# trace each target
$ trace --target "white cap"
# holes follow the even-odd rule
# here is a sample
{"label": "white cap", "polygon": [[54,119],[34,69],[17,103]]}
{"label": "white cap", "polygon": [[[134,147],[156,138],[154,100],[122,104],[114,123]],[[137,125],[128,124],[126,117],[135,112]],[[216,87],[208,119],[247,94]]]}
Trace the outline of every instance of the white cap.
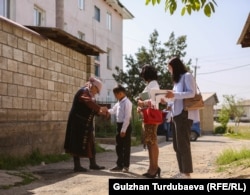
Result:
{"label": "white cap", "polygon": [[102,88],[102,83],[99,79],[92,77],[90,77],[89,82],[90,80],[91,84],[95,85],[98,89],[98,92],[99,94]]}

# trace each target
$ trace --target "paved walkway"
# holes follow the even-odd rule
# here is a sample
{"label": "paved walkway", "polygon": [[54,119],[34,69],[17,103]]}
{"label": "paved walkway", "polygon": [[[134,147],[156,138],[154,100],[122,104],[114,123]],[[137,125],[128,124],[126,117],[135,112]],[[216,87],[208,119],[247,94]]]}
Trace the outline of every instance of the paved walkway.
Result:
{"label": "paved walkway", "polygon": [[[71,195],[80,195],[84,194],[89,195],[108,195],[108,183],[110,178],[124,178],[147,179],[140,174],[145,173],[148,168],[148,151],[143,149],[142,145],[134,147],[132,147],[130,173],[119,173],[110,172],[109,169],[113,167],[117,158],[114,148],[114,145],[101,145],[110,151],[97,154],[97,160],[98,164],[106,166],[105,170],[98,171],[94,170],[89,170],[88,172],[79,174],[73,172],[73,160],[46,165],[42,164],[38,166],[28,167],[25,171],[33,174],[39,179],[28,185],[22,186],[12,187],[6,190],[0,188],[0,195],[24,195],[28,194],[45,195],[60,195],[64,194]],[[221,151],[228,148],[240,148],[245,146],[250,147],[250,140],[246,141],[240,141],[234,140],[221,136],[201,136],[196,142],[191,142],[193,159],[194,173],[192,174],[192,178],[225,178],[225,175],[216,172],[215,165],[215,160]],[[159,165],[161,168],[161,178],[170,178],[178,172],[176,160],[171,141],[167,142],[165,141],[165,137],[159,137],[159,150],[160,148]],[[19,177],[8,174],[14,171],[10,171],[0,170],[0,186],[12,185],[23,180]],[[88,168],[89,164],[88,159],[82,159],[82,166]],[[250,179],[250,174],[246,176]]]}

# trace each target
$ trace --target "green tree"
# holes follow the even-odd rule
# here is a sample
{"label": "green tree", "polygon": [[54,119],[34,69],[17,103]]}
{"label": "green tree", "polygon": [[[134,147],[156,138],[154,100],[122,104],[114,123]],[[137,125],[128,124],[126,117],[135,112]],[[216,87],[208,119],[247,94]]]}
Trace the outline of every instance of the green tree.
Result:
{"label": "green tree", "polygon": [[240,105],[241,100],[238,99],[238,101],[234,95],[223,95],[223,99],[222,109],[220,113],[219,111],[219,122],[223,125],[227,126],[228,121],[229,123],[229,119],[230,119],[234,120],[235,126],[235,132],[239,131],[238,130],[238,127],[240,122],[239,118],[243,115],[244,111],[241,105]]}
{"label": "green tree", "polygon": [[[115,67],[117,74],[113,74],[113,78],[119,83],[126,86],[129,98],[135,103],[135,97],[138,97],[139,93],[145,88],[145,84],[139,76],[141,68],[145,64],[149,64],[154,66],[158,71],[158,76],[159,76],[158,80],[161,89],[172,89],[172,83],[170,74],[167,70],[166,61],[173,56],[178,55],[181,59],[187,54],[184,51],[187,46],[186,41],[186,36],[181,36],[176,38],[173,32],[171,33],[168,41],[162,44],[158,39],[159,35],[157,31],[158,30],[154,30],[149,39],[149,49],[143,46],[139,48],[137,53],[135,53],[135,58],[131,55],[125,55],[126,66],[126,72],[118,67]],[[185,64],[190,65],[191,59]]]}
{"label": "green tree", "polygon": [[221,126],[224,127],[222,128],[226,130],[228,122],[229,122],[230,118],[230,113],[229,109],[226,105],[222,105],[222,109],[219,111],[218,116],[219,116],[218,120],[221,124]]}
{"label": "green tree", "polygon": [[[178,2],[180,5],[180,3],[184,5],[183,6],[181,10],[181,13],[182,17],[185,13],[189,13],[187,14],[191,15],[192,11],[196,11],[197,12],[201,10],[203,10],[204,14],[208,17],[210,17],[213,11],[214,14],[215,10],[215,6],[217,6],[217,4],[215,0],[183,0],[180,2]],[[170,14],[173,15],[177,8],[177,1],[178,0],[165,0],[165,9],[166,13],[168,10]],[[154,5],[157,3],[160,4],[161,2],[161,0],[146,0],[145,3],[147,5],[151,4]]]}

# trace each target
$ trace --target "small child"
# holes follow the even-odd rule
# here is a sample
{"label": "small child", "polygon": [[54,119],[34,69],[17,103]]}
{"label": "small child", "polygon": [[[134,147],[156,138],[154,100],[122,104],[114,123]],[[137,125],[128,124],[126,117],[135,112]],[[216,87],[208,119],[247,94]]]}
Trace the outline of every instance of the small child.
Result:
{"label": "small child", "polygon": [[116,152],[117,156],[116,167],[115,167],[109,170],[113,171],[118,172],[116,171],[128,172],[129,170],[130,163],[131,141],[131,136],[132,128],[131,124],[132,108],[132,103],[128,98],[126,95],[126,90],[123,86],[119,85],[117,85],[113,90],[113,92],[118,102],[110,109],[107,111],[111,114],[115,114],[116,118],[117,125],[116,144]]}
{"label": "small child", "polygon": [[162,111],[166,113],[166,115],[164,123],[164,128],[166,135],[166,141],[167,141],[169,140],[169,136],[171,132],[171,125],[172,119],[170,111],[171,110],[165,109]]}

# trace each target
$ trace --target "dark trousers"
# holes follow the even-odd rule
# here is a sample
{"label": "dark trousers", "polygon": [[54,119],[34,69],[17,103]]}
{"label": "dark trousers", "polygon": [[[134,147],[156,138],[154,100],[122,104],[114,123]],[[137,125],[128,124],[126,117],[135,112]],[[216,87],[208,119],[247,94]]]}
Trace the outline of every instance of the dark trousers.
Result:
{"label": "dark trousers", "polygon": [[126,131],[126,136],[124,137],[120,137],[120,133],[122,126],[123,123],[117,123],[117,127],[116,144],[116,153],[118,158],[116,164],[117,162],[117,166],[122,168],[125,167],[129,167],[130,165],[130,161],[131,143],[131,135],[132,129],[131,125],[129,125]]}
{"label": "dark trousers", "polygon": [[182,173],[192,173],[193,171],[192,159],[190,142],[190,138],[191,128],[193,121],[189,119],[188,118],[188,111],[183,111],[180,115],[173,117],[174,126],[173,133],[173,147],[176,153],[176,155],[178,163],[179,171]]}

